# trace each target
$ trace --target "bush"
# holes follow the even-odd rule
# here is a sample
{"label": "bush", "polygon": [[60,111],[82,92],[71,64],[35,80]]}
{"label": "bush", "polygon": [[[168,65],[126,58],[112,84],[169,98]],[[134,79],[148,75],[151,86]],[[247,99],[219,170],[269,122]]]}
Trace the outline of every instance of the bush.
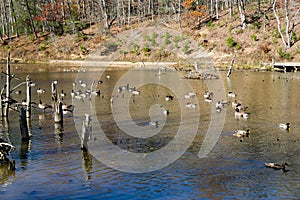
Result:
{"label": "bush", "polygon": [[209,27],[213,27],[214,25],[212,20],[209,20],[206,25]]}
{"label": "bush", "polygon": [[88,52],[87,48],[81,45],[80,44],[80,49],[83,54],[87,54]]}
{"label": "bush", "polygon": [[167,33],[166,31],[164,44],[167,45],[171,43],[170,39],[170,35],[168,31]]}
{"label": "bush", "polygon": [[282,48],[279,48],[278,53],[281,58],[286,58],[284,59],[290,60],[291,59],[291,55],[288,53],[285,52],[285,50],[284,52]]}
{"label": "bush", "polygon": [[232,37],[228,37],[226,41],[228,46],[228,47],[232,47],[236,46],[237,43],[234,41]]}
{"label": "bush", "polygon": [[47,49],[47,47],[48,49],[47,44],[43,43],[45,44],[43,44],[39,47],[39,51],[43,51]]}
{"label": "bush", "polygon": [[258,41],[258,39],[256,35],[254,34],[252,34],[251,37],[253,41]]}
{"label": "bush", "polygon": [[151,49],[150,48],[146,46],[147,47],[143,47],[142,51],[146,53],[151,51]]}

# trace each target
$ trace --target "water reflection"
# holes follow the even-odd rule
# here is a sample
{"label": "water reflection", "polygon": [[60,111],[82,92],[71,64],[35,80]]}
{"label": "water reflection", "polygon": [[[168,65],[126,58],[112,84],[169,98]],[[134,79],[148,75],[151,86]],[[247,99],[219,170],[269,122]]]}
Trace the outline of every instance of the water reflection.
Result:
{"label": "water reflection", "polygon": [[91,179],[91,175],[93,167],[92,164],[93,164],[92,161],[92,157],[88,151],[82,151],[82,166],[85,172],[86,180],[87,181]]}
{"label": "water reflection", "polygon": [[[4,164],[0,166],[1,179],[0,183],[1,199],[61,199],[76,198],[129,199],[156,198],[166,199],[170,198],[197,199],[270,199],[274,198],[293,199],[298,199],[300,195],[300,167],[300,138],[299,91],[300,78],[299,73],[289,74],[250,72],[249,73],[234,71],[228,80],[226,76],[226,72],[222,74],[226,92],[231,91],[237,94],[236,99],[249,107],[250,116],[248,120],[234,119],[234,111],[229,105],[221,111],[226,113],[226,119],[224,129],[211,153],[205,158],[199,159],[197,155],[201,146],[211,118],[211,105],[203,100],[203,94],[207,87],[205,81],[190,81],[197,94],[201,114],[198,133],[191,146],[185,154],[174,163],[160,170],[149,173],[137,174],[124,173],[110,168],[101,163],[86,151],[80,151],[80,139],[74,127],[73,119],[67,118],[63,127],[55,126],[51,113],[42,113],[33,109],[29,127],[32,132],[32,136],[29,141],[20,141],[18,118],[11,117],[9,122],[1,122],[1,137],[13,143],[18,148],[13,154],[17,164],[17,172],[9,172]],[[179,107],[176,102],[165,102],[163,94],[171,93],[165,88],[149,84],[139,88],[142,92],[140,96],[135,96],[130,99],[130,113],[136,124],[142,125],[150,121],[149,110],[153,102],[162,104],[171,111],[164,128],[159,135],[148,140],[129,140],[127,135],[118,128],[111,114],[110,92],[124,71],[109,71],[109,81],[102,77],[103,83],[98,86],[104,97],[95,97],[95,108],[100,122],[105,133],[112,143],[126,150],[145,152],[154,151],[168,144],[173,138],[178,128],[179,116]],[[51,80],[59,80],[58,86],[63,88],[67,95],[64,101],[70,105],[72,100],[69,94],[76,74],[70,73],[48,73],[40,74],[36,73],[31,76],[33,80],[37,81],[40,87],[46,89],[46,94],[42,96],[33,95],[34,100],[39,98],[49,104],[47,93],[50,89]],[[265,162],[281,162],[285,161],[290,164],[288,172],[275,171],[264,166]],[[242,143],[232,135],[235,130],[250,128],[250,137],[244,139]],[[278,128],[278,123],[291,122],[291,128],[289,132],[283,131]],[[156,72],[150,71],[140,72],[139,77],[151,76]],[[120,94],[114,98],[123,98]],[[163,77],[169,75],[165,73]]]}

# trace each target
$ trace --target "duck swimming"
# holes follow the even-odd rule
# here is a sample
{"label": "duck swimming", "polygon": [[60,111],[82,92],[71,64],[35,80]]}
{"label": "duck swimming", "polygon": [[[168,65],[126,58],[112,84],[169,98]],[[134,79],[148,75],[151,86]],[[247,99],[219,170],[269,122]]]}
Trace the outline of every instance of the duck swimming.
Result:
{"label": "duck swimming", "polygon": [[38,108],[42,109],[45,113],[45,111],[46,109],[51,108],[52,110],[52,106],[50,105],[45,104],[47,103],[43,103],[41,102],[43,101],[39,100]]}
{"label": "duck swimming", "polygon": [[277,163],[265,163],[265,166],[276,170],[280,170],[280,169],[284,171],[287,171],[285,167],[288,166],[288,163],[285,162],[281,164]]}
{"label": "duck swimming", "polygon": [[228,92],[228,97],[236,97],[236,95],[232,92]]}
{"label": "duck swimming", "polygon": [[232,135],[239,138],[245,137],[249,137],[250,131],[251,130],[247,129],[245,130],[240,130],[234,131],[236,132]]}
{"label": "duck swimming", "polygon": [[279,127],[279,128],[287,130],[289,130],[290,126],[290,123],[285,123],[287,124],[282,123],[278,125]]}

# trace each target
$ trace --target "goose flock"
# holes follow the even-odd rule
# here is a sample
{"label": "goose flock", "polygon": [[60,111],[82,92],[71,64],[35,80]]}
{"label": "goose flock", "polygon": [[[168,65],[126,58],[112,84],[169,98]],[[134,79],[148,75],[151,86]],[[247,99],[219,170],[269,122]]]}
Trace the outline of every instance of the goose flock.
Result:
{"label": "goose flock", "polygon": [[[227,95],[229,99],[232,99],[231,105],[233,110],[234,110],[234,116],[236,120],[242,119],[246,120],[250,117],[250,113],[248,111],[247,113],[248,106],[246,106],[237,100],[235,99],[237,95],[233,92],[229,91]],[[282,164],[278,163],[271,162],[269,163],[265,163],[265,166],[276,170],[282,170],[283,172],[287,172],[286,166],[288,166],[289,165],[285,162],[281,163]],[[250,129],[248,128],[244,130],[238,130],[234,131],[233,136],[239,138],[241,142],[242,142],[244,138],[249,138],[250,136]],[[215,106],[216,110],[216,112],[221,112],[224,107],[229,103],[223,100],[221,100],[216,102]],[[203,95],[205,102],[212,102],[213,100],[213,92],[205,91]],[[278,124],[278,127],[283,130],[289,131],[290,127],[290,123],[286,123],[282,123]]]}

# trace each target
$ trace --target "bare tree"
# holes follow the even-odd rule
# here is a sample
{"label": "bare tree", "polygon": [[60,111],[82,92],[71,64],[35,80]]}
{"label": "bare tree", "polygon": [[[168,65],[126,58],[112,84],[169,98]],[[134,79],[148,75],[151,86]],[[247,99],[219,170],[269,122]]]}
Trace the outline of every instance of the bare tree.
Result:
{"label": "bare tree", "polygon": [[275,17],[277,21],[277,29],[279,33],[283,43],[286,49],[290,49],[293,44],[292,41],[292,37],[294,33],[295,24],[294,19],[299,12],[300,8],[299,7],[297,11],[295,11],[293,16],[290,15],[289,2],[289,0],[284,0],[284,6],[285,22],[284,27],[285,25],[285,36],[282,32],[282,28],[281,21],[279,17],[279,12],[277,9],[277,4],[276,0],[274,0],[273,3],[273,12]]}
{"label": "bare tree", "polygon": [[247,25],[246,20],[245,9],[243,0],[238,0],[238,7],[240,14],[241,21],[242,25],[242,29],[245,29]]}

